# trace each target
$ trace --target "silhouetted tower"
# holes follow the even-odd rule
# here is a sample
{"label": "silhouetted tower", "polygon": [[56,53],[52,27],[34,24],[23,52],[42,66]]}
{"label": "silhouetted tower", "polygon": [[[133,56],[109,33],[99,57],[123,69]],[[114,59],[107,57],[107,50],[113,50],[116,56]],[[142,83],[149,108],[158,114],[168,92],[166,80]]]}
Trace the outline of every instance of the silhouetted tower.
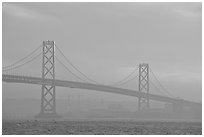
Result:
{"label": "silhouetted tower", "polygon": [[53,80],[53,84],[52,85],[48,85],[44,84],[42,85],[41,100],[41,109],[40,113],[38,117],[53,117],[57,116],[56,111],[55,87],[54,83],[55,77],[55,68],[54,51],[54,45],[55,45],[54,41],[43,41],[43,50],[42,67],[42,79],[49,79]]}
{"label": "silhouetted tower", "polygon": [[[142,63],[144,64],[139,64],[139,92],[144,93],[144,96],[141,95],[138,99],[138,108],[139,112],[141,110],[148,110],[149,108],[149,68],[148,64]],[[147,97],[144,97],[145,96]]]}

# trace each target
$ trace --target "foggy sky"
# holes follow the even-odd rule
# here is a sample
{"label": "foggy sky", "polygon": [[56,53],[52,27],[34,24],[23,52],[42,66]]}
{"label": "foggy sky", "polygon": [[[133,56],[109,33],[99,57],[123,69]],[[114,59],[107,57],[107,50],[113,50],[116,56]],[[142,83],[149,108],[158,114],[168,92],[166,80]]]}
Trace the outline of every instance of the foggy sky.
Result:
{"label": "foggy sky", "polygon": [[[163,85],[174,95],[187,99],[197,101],[201,101],[202,83],[202,37],[202,26],[201,3],[3,3],[3,11],[2,15],[3,23],[3,38],[2,53],[3,67],[15,62],[35,49],[45,40],[54,40],[58,46],[74,65],[91,78],[104,84],[113,83],[128,75],[140,63],[148,63],[152,70]],[[3,83],[3,98],[15,98],[31,97],[40,98],[40,94],[41,90],[40,86],[29,85],[9,84]],[[41,76],[41,58],[38,61],[32,64],[32,67],[24,68],[22,73]],[[78,92],[83,92],[84,95],[101,96],[108,98],[117,97],[121,99],[127,99],[126,97],[104,93],[74,89]],[[61,68],[56,65],[56,74],[58,79],[65,77],[69,80],[69,74],[65,74]],[[63,97],[67,91],[74,92],[70,88],[57,88],[58,91],[66,91],[64,92],[57,92],[57,97]],[[131,85],[138,85],[136,82]]]}

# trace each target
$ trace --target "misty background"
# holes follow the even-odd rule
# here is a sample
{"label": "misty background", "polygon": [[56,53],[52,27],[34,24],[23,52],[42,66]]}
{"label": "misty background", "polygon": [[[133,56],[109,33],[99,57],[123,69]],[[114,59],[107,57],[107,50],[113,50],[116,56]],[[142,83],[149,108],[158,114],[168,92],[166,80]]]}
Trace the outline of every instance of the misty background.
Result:
{"label": "misty background", "polygon": [[[84,73],[91,78],[102,84],[110,84],[120,80],[131,73],[141,63],[148,63],[150,67],[164,87],[172,94],[177,97],[197,102],[202,102],[202,17],[202,3],[6,3],[5,1],[2,5],[3,9],[2,16],[3,33],[2,54],[2,61],[3,67],[14,63],[27,55],[39,46],[46,40],[53,40],[60,49],[71,62]],[[77,111],[100,110],[108,109],[112,110],[137,111],[137,98],[114,94],[78,89],[56,87],[56,93],[57,111],[64,113],[68,112],[72,109],[78,109]],[[2,91],[3,113],[38,113],[40,109],[41,86],[25,84],[12,84],[2,82]],[[41,77],[42,62],[42,58],[39,58],[28,65],[14,72],[20,74]],[[76,80],[71,75],[56,62],[56,79]],[[138,79],[126,85],[120,87],[131,89],[138,90]],[[162,108],[164,103],[150,101],[151,108]],[[159,94],[154,88],[150,86],[150,93]],[[150,74],[150,79],[153,79]]]}

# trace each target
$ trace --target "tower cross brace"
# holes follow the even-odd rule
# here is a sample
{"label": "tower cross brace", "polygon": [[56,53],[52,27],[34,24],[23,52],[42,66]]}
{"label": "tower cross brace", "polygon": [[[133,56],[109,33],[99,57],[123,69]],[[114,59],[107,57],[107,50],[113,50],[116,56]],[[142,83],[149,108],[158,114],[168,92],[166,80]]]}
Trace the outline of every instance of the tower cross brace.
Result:
{"label": "tower cross brace", "polygon": [[148,64],[144,63],[140,64],[139,65],[139,92],[144,93],[147,95],[146,98],[140,96],[138,99],[138,109],[139,111],[144,110],[148,110],[149,108],[149,68]]}
{"label": "tower cross brace", "polygon": [[[41,101],[41,109],[39,115],[36,117],[47,117],[45,118],[54,117],[58,117],[57,113],[56,112],[56,100],[55,87],[54,83],[51,85],[42,84]],[[52,79],[53,81],[54,82],[55,78],[55,60],[54,56],[55,52],[55,42],[53,41],[43,41],[43,49],[42,66],[42,79]]]}

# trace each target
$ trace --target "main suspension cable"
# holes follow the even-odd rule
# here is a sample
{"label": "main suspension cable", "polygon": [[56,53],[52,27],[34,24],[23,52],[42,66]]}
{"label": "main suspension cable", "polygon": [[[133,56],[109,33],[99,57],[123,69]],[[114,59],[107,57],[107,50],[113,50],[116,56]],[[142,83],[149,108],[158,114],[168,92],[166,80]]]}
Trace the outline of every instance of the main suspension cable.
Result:
{"label": "main suspension cable", "polygon": [[122,83],[116,85],[118,86],[126,84],[131,81],[137,78],[138,78],[138,73],[137,75],[130,79]]}
{"label": "main suspension cable", "polygon": [[10,65],[3,67],[3,69],[6,69],[12,67],[21,62],[32,55],[33,54],[43,45],[38,46],[35,50],[34,50],[26,56],[22,58],[16,62]]}
{"label": "main suspension cable", "polygon": [[153,76],[156,80],[160,86],[166,93],[172,97],[176,98],[175,97],[175,96],[170,93],[161,83],[157,78],[153,71],[152,71],[150,67],[150,71],[153,75]]}
{"label": "main suspension cable", "polygon": [[29,60],[25,62],[24,63],[11,68],[4,69],[1,71],[8,71],[16,69],[21,67],[24,66],[24,65],[29,63],[33,61],[37,58],[43,53],[41,51],[41,53],[35,56]]}
{"label": "main suspension cable", "polygon": [[[150,79],[149,82],[150,80],[150,85],[151,83],[156,90],[157,91],[162,94],[165,95],[167,95],[159,89]],[[169,95],[168,94],[168,96],[169,96]]]}
{"label": "main suspension cable", "polygon": [[[120,85],[120,83],[124,83],[125,82],[122,82],[126,80],[130,77],[137,71],[138,67],[134,67],[136,68],[128,75],[122,79],[112,84],[109,85]],[[136,78],[134,78],[130,80],[127,81],[130,81],[134,79]]]}
{"label": "main suspension cable", "polygon": [[71,63],[71,62],[63,53],[57,46],[56,44],[55,46],[57,49],[65,59],[72,67],[82,75],[87,79],[90,81],[94,82],[94,83],[98,84],[98,82],[92,79],[87,76],[76,67]]}
{"label": "main suspension cable", "polygon": [[58,59],[58,58],[55,54],[55,58],[57,59],[57,62],[58,60],[60,64],[68,71],[74,76],[79,79],[85,82],[87,81],[83,79],[78,76],[71,71],[65,64],[60,61],[60,59]]}

